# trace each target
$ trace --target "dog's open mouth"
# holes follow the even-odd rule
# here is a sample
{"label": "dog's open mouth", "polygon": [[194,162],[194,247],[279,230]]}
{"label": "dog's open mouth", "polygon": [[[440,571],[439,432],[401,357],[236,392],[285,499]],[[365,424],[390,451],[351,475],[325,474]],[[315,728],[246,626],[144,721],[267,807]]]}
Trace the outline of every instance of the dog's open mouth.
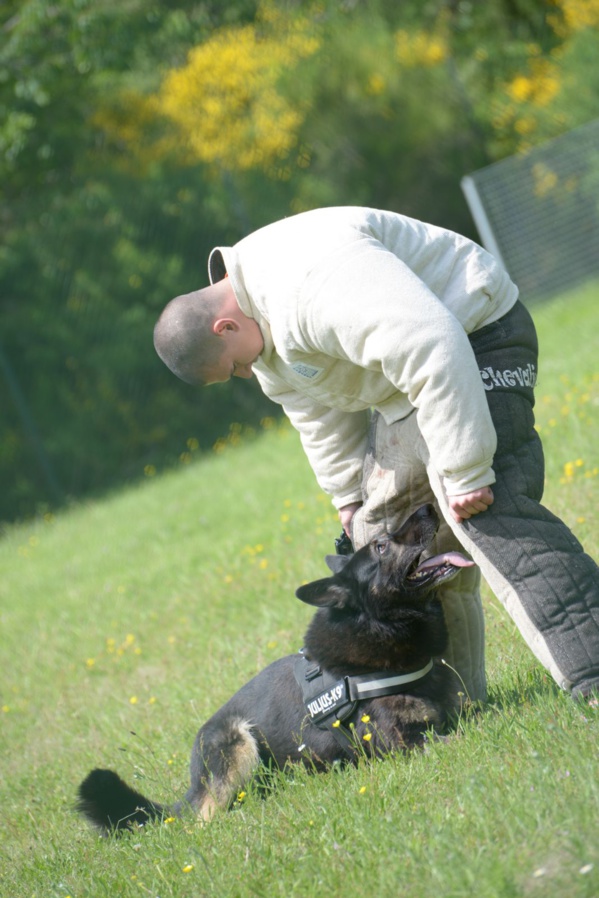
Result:
{"label": "dog's open mouth", "polygon": [[417,586],[433,583],[437,584],[450,579],[456,575],[460,569],[467,568],[474,566],[474,562],[454,550],[446,553],[434,556],[421,562],[408,574],[406,580],[410,585]]}

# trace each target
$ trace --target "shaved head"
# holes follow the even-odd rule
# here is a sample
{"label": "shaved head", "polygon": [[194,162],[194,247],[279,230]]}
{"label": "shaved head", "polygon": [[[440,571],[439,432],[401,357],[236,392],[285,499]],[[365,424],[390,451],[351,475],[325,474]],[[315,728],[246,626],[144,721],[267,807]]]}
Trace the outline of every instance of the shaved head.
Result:
{"label": "shaved head", "polygon": [[164,309],[154,329],[154,346],[159,357],[176,376],[189,384],[200,385],[205,383],[204,371],[218,361],[222,350],[222,343],[213,332],[212,327],[226,299],[222,281],[209,287],[176,297]]}

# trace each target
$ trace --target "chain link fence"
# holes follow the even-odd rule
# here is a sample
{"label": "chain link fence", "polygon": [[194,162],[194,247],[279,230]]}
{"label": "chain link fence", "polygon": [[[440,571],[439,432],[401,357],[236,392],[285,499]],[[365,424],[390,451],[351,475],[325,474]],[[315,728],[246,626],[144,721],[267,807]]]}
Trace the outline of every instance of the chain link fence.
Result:
{"label": "chain link fence", "polygon": [[519,287],[522,299],[526,302],[545,299],[599,275],[599,119],[536,147],[525,154],[514,156],[488,166],[463,178],[461,185],[484,246],[501,261]]}

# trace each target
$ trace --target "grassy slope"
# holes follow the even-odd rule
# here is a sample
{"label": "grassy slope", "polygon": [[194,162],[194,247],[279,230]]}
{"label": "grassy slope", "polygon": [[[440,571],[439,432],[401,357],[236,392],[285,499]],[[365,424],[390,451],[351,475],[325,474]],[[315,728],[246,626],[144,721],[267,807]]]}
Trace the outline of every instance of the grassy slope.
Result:
{"label": "grassy slope", "polygon": [[[496,600],[486,593],[490,706],[478,721],[465,721],[460,737],[424,756],[401,758],[324,777],[288,776],[266,803],[251,795],[236,809],[202,830],[188,821],[159,826],[119,841],[97,840],[71,812],[77,782],[93,764],[113,766],[159,801],[184,788],[189,750],[198,724],[240,684],[277,655],[298,649],[310,611],[292,597],[298,582],[324,574],[323,559],[339,529],[327,500],[319,494],[294,434],[284,426],[101,502],[8,531],[0,542],[1,770],[0,893],[13,896],[186,895],[283,896],[372,892],[381,896],[544,895],[593,896],[599,893],[599,849],[596,837],[599,714],[583,711],[558,691],[536,663]],[[599,380],[595,345],[599,316],[593,289],[534,310],[543,347],[537,414],[548,457],[547,504],[567,520],[592,554],[599,555],[596,511]]]}

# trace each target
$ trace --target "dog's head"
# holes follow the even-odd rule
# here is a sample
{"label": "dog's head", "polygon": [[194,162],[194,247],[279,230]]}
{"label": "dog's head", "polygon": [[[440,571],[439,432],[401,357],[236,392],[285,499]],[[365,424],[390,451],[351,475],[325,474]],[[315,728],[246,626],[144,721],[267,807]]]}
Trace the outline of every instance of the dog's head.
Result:
{"label": "dog's head", "polygon": [[413,513],[397,532],[377,538],[350,556],[327,556],[326,561],[334,575],[299,587],[296,591],[296,596],[310,605],[358,613],[374,602],[381,617],[391,614],[398,605],[416,604],[429,595],[438,585],[455,577],[461,568],[473,566],[473,562],[456,552],[426,558],[426,554],[438,529],[439,520],[433,506],[428,503]]}

